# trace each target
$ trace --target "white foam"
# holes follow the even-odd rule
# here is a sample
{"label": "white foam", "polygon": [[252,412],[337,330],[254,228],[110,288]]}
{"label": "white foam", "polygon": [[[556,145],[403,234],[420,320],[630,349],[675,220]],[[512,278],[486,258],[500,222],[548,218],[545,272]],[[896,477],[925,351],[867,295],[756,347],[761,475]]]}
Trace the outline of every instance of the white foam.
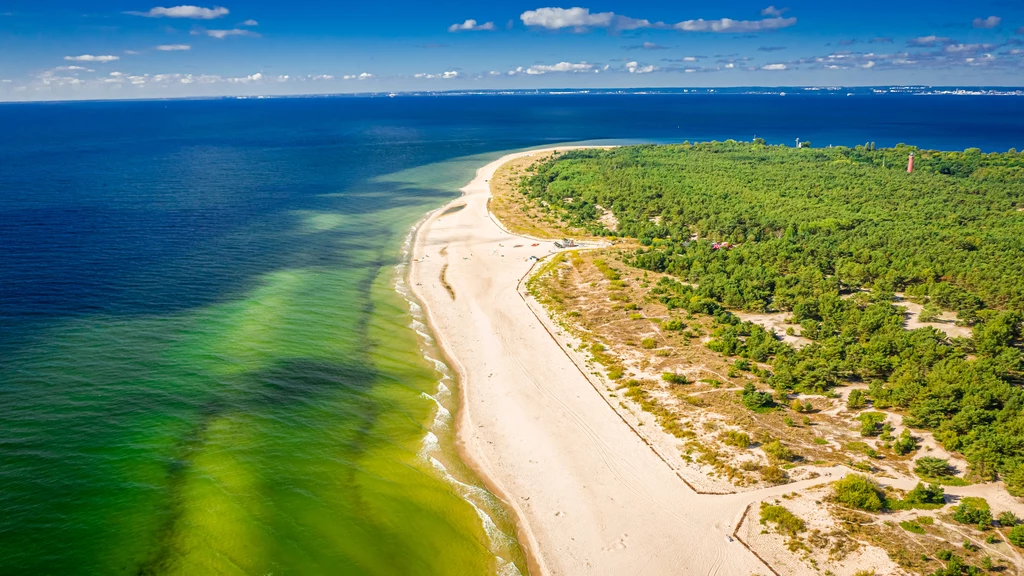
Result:
{"label": "white foam", "polygon": [[[444,362],[431,356],[426,349],[421,349],[424,359],[431,363],[441,375],[435,397],[425,393],[421,394],[435,403],[437,407],[432,430],[428,430],[424,436],[419,456],[431,464],[446,482],[453,486],[462,499],[471,505],[480,519],[490,544],[489,548],[497,563],[499,576],[522,576],[516,565],[500,556],[501,551],[517,544],[514,538],[500,530],[495,522],[477,502],[482,502],[491,507],[498,505],[497,501],[486,489],[463,482],[453,476],[444,464],[432,454],[441,454],[440,440],[433,430],[450,428],[452,414],[439,399],[451,397],[451,390],[443,381],[451,379],[451,370]],[[435,342],[429,333],[422,305],[416,302],[405,278],[411,256],[413,238],[416,231],[434,212],[430,212],[412,227],[402,243],[400,263],[394,267],[396,279],[393,285],[396,291],[407,303],[412,320],[408,327],[421,336],[428,346]]]}

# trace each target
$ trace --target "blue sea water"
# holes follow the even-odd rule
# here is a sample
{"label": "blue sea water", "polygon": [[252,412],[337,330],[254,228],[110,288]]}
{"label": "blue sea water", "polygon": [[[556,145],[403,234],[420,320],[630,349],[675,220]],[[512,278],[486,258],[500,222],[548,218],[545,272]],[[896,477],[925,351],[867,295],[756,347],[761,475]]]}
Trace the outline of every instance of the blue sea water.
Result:
{"label": "blue sea water", "polygon": [[771,143],[812,142],[814,146],[907,143],[926,148],[1001,150],[1024,147],[1024,97],[604,94],[103,102],[0,105],[0,573],[470,574],[526,570],[507,519],[452,450],[450,424],[436,417],[451,408],[453,384],[421,355],[430,342],[415,333],[416,318],[393,289],[403,239],[422,214],[451,198],[483,162],[511,149],[578,141],[657,142],[765,138]]}

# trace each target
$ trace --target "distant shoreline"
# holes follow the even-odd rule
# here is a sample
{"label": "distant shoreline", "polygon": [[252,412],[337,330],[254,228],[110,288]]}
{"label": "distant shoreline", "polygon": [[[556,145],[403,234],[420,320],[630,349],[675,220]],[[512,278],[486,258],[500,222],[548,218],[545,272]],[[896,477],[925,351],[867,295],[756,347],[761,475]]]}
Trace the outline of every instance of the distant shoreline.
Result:
{"label": "distant shoreline", "polygon": [[993,97],[1024,96],[1024,86],[961,86],[885,85],[823,86],[805,85],[801,86],[740,86],[675,88],[671,87],[627,88],[580,88],[572,87],[560,88],[406,91],[331,92],[286,94],[238,94],[181,96],[158,98],[146,97],[25,100],[0,100],[0,104],[49,104],[70,103],[195,101],[269,99],[376,98],[410,97],[519,96],[607,95],[784,95],[839,96],[970,96]]}

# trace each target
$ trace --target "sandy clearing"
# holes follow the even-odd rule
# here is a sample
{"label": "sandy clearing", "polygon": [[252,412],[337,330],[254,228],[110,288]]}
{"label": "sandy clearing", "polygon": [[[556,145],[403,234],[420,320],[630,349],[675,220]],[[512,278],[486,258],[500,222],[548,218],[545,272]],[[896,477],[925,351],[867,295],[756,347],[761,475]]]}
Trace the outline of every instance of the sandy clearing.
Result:
{"label": "sandy clearing", "polygon": [[[549,334],[516,288],[533,265],[530,256],[543,257],[555,251],[553,244],[511,235],[492,220],[487,211],[488,181],[503,162],[539,151],[511,154],[480,169],[461,197],[445,208],[464,203],[465,209],[445,214],[443,208],[427,218],[416,234],[409,283],[424,306],[431,326],[461,381],[461,407],[457,421],[462,454],[516,516],[521,541],[531,554],[531,570],[537,574],[769,574],[769,569],[730,535],[749,502],[832,479],[846,472],[835,469],[833,477],[720,497],[695,494],[638,433],[619,416]],[[457,297],[453,300],[441,280],[441,269]]]}

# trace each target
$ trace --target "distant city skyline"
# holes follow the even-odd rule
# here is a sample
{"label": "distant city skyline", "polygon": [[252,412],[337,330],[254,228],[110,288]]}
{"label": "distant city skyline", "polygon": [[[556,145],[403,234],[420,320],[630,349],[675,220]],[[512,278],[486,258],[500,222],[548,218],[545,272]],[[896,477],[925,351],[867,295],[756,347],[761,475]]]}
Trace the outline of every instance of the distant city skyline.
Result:
{"label": "distant city skyline", "polygon": [[700,5],[651,1],[556,4],[536,3],[411,2],[282,4],[264,0],[187,5],[114,1],[88,2],[64,0],[40,4],[15,0],[0,10],[0,101],[310,94],[447,90],[522,90],[546,88],[597,88],[870,85],[1024,86],[1024,6],[1006,1],[831,4],[802,0],[773,5],[746,0]]}

